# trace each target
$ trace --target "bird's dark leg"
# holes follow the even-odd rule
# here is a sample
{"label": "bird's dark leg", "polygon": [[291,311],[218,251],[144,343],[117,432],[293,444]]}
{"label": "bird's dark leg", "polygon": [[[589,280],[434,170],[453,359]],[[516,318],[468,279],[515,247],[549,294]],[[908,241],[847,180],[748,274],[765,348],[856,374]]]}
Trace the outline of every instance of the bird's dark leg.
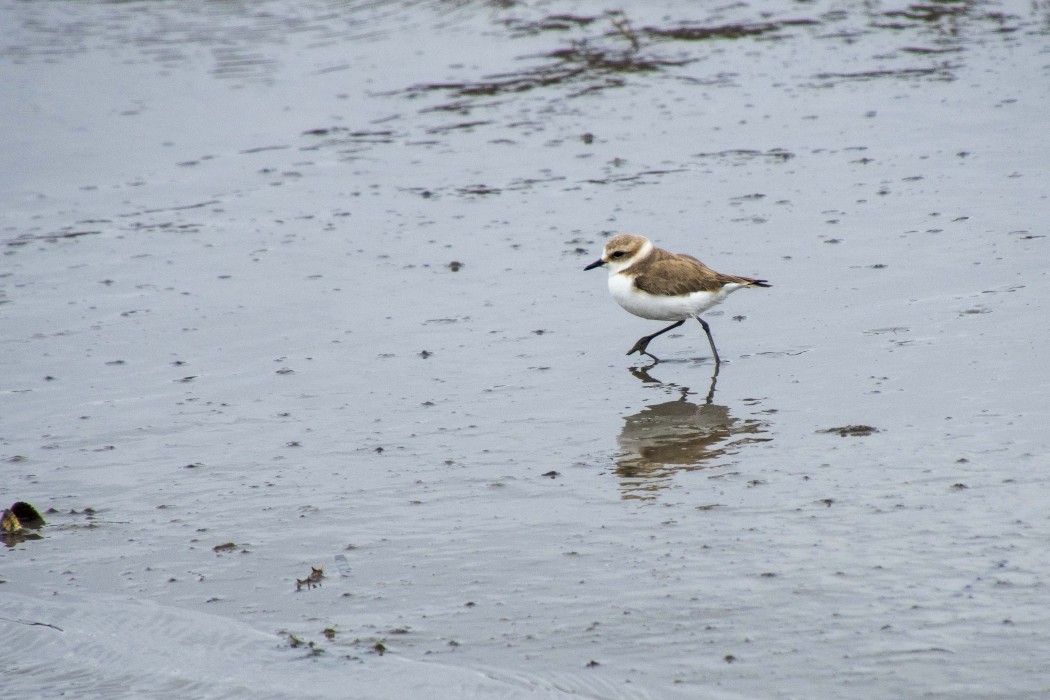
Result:
{"label": "bird's dark leg", "polygon": [[661,361],[657,357],[646,351],[648,344],[655,338],[660,335],[680,326],[684,323],[685,319],[683,319],[653,334],[640,338],[636,343],[626,354],[629,355],[637,352],[640,354],[647,355],[657,362]]}
{"label": "bird's dark leg", "polygon": [[706,334],[715,359],[716,369],[720,364],[720,359],[712,337],[709,325],[700,316],[695,317],[703,328]]}

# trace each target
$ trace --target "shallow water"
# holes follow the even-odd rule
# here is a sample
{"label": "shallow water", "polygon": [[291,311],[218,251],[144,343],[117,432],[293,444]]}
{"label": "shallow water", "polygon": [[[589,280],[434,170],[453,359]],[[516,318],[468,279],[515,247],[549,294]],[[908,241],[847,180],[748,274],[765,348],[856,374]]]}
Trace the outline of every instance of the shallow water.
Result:
{"label": "shallow water", "polygon": [[[170,3],[0,2],[0,197],[0,449],[3,505],[24,499],[46,513],[41,539],[8,539],[0,555],[2,686],[11,695],[162,697],[1034,697],[1050,691],[1042,651],[1050,641],[1048,569],[1046,335],[1050,9],[1043,3],[752,3],[721,6],[665,1],[610,15],[613,3]],[[740,291],[708,316],[724,362],[716,378],[701,328],[688,324],[651,345],[664,362],[648,369],[623,353],[657,325],[624,314],[607,295],[604,272],[582,272],[615,231],[637,232],[726,272],[770,279],[772,289]],[[320,587],[296,583],[322,566]]]}

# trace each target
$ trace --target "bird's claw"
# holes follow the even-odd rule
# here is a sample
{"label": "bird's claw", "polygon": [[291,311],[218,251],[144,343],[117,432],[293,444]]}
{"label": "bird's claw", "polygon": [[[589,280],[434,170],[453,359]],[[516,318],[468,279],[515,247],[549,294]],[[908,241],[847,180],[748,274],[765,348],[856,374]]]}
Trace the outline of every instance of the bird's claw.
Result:
{"label": "bird's claw", "polygon": [[625,354],[630,355],[636,353],[650,357],[655,362],[660,362],[661,360],[647,351],[648,339],[646,338],[642,338]]}

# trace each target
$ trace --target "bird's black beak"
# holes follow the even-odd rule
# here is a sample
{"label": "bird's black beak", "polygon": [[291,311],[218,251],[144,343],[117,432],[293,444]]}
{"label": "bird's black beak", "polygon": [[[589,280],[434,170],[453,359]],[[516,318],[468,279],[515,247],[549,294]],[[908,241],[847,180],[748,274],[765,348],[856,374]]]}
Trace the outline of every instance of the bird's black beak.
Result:
{"label": "bird's black beak", "polygon": [[598,259],[584,268],[585,271],[589,270],[605,265],[607,262],[601,259]]}

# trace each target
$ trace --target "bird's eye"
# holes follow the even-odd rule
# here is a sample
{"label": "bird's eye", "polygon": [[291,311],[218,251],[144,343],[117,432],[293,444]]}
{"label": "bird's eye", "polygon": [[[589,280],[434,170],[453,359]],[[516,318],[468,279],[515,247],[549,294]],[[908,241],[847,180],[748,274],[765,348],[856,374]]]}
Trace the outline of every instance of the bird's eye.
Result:
{"label": "bird's eye", "polygon": [[618,259],[623,257],[626,253],[623,251],[617,251],[613,253],[612,253],[610,257],[614,259]]}

